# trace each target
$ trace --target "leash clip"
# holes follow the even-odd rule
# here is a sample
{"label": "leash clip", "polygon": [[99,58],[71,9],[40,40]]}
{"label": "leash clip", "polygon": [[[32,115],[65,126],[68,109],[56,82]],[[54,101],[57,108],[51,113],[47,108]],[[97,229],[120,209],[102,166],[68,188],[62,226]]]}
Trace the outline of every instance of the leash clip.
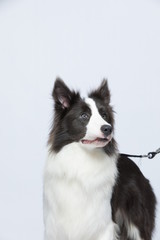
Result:
{"label": "leash clip", "polygon": [[159,152],[160,154],[160,148],[159,148],[154,152],[149,152],[147,156],[150,160],[151,159],[155,157],[155,154],[156,156]]}
{"label": "leash clip", "polygon": [[153,159],[157,153],[158,152],[149,152],[147,156],[149,159]]}

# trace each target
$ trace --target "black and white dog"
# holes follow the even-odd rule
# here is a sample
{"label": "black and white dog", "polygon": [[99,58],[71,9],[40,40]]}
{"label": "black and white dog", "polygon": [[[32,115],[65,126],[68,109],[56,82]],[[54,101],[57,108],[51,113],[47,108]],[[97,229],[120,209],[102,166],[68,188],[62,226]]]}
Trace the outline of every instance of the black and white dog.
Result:
{"label": "black and white dog", "polygon": [[110,90],[109,92],[107,81],[103,80],[99,88],[89,94],[87,98],[83,99],[78,92],[72,91],[68,88],[62,80],[56,79],[53,91],[54,104],[54,122],[49,137],[48,145],[49,151],[48,157],[45,168],[44,179],[44,212],[45,234],[45,240],[114,240],[118,239],[125,240],[151,240],[154,224],[156,199],[148,180],[143,175],[133,161],[119,154],[114,136],[114,121],[113,110],[110,104]]}

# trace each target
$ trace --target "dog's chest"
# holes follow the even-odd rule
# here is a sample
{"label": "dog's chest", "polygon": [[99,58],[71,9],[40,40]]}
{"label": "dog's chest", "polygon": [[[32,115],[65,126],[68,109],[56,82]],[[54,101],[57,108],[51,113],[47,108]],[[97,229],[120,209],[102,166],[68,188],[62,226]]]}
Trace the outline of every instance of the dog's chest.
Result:
{"label": "dog's chest", "polygon": [[[46,220],[50,219],[56,223],[56,231],[65,232],[62,234],[68,234],[75,237],[73,239],[78,239],[79,234],[85,234],[79,239],[81,239],[91,232],[96,236],[98,229],[111,220],[111,212],[110,201],[117,172],[115,159],[107,158],[105,152],[97,150],[93,153],[84,152],[77,144],[71,144],[67,146],[57,155],[53,155],[48,159],[45,170],[44,192],[45,210],[45,214]],[[93,231],[89,231],[91,227]]]}
{"label": "dog's chest", "polygon": [[66,233],[70,233],[73,237],[75,232],[79,231],[78,235],[83,233],[94,223],[96,229],[96,223],[101,224],[103,221],[107,223],[111,216],[110,207],[110,201],[106,201],[111,198],[111,189],[106,191],[102,191],[102,188],[95,190],[97,192],[91,191],[87,191],[77,182],[65,182],[65,180],[61,180],[63,181],[58,181],[52,190],[54,200],[54,204],[52,210],[54,213],[54,217],[55,221],[59,223],[59,227],[64,229]]}

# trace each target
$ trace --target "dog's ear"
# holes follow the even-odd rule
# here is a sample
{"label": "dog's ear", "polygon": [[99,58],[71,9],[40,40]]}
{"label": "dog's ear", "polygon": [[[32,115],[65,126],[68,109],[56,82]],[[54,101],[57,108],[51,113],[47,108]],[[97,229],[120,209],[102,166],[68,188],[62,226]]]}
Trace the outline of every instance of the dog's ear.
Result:
{"label": "dog's ear", "polygon": [[108,86],[108,82],[107,79],[103,79],[103,80],[99,88],[98,87],[98,91],[102,98],[107,100],[108,104],[110,101],[110,91]]}
{"label": "dog's ear", "polygon": [[60,78],[57,78],[55,81],[55,82],[52,94],[53,98],[55,102],[55,104],[57,104],[63,109],[69,108],[72,96],[72,92],[70,90]]}
{"label": "dog's ear", "polygon": [[103,79],[103,82],[102,80],[101,84],[97,90],[93,91],[89,94],[89,97],[103,99],[101,100],[105,101],[106,104],[109,104],[110,102],[110,91],[108,86],[108,82],[107,79]]}
{"label": "dog's ear", "polygon": [[57,78],[55,82],[52,94],[53,98],[55,102],[55,106],[62,109],[68,109],[71,105],[72,103],[76,101],[76,99],[80,97],[79,93],[75,93],[75,92],[70,90],[63,81],[59,78]]}

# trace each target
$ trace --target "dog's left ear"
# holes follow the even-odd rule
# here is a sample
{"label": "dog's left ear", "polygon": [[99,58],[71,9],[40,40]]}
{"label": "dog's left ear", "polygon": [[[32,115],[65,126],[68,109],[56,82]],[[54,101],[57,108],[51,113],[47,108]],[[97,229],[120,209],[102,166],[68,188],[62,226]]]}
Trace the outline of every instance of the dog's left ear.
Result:
{"label": "dog's left ear", "polygon": [[106,100],[109,104],[110,100],[110,91],[108,86],[108,82],[107,79],[103,79],[103,80],[98,90],[100,94],[102,97],[102,98],[106,99]]}
{"label": "dog's left ear", "polygon": [[103,79],[102,83],[101,84],[98,89],[90,93],[92,94],[89,94],[89,97],[95,98],[99,98],[103,100],[103,102],[104,100],[106,104],[109,104],[110,102],[110,96],[111,98],[110,93],[110,91],[108,86],[108,82],[107,79]]}

